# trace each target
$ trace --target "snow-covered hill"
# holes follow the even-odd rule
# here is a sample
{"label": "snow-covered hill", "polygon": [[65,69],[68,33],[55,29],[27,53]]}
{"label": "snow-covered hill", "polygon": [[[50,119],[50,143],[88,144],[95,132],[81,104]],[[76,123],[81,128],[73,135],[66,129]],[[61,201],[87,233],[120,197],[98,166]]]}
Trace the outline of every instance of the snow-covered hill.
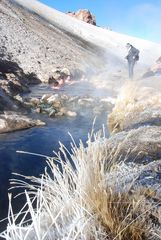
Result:
{"label": "snow-covered hill", "polygon": [[55,26],[82,38],[83,39],[106,49],[107,50],[107,54],[111,54],[118,58],[122,59],[126,51],[125,46],[127,42],[129,42],[134,45],[141,50],[141,57],[140,62],[148,65],[154,62],[161,54],[161,44],[153,43],[153,42],[121,34],[108,30],[93,26],[73,18],[67,15],[49,7],[37,1],[33,0],[28,1],[22,0],[14,0],[18,3],[29,10],[32,11],[41,16]]}

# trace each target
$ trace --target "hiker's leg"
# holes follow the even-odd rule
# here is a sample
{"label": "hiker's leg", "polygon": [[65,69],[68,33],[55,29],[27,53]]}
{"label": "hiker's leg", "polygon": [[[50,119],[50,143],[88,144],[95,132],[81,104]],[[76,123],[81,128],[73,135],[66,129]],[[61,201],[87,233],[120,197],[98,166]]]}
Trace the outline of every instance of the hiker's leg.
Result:
{"label": "hiker's leg", "polygon": [[129,64],[129,78],[132,79],[133,79],[133,75],[134,71],[133,73],[135,62],[136,61],[130,61]]}

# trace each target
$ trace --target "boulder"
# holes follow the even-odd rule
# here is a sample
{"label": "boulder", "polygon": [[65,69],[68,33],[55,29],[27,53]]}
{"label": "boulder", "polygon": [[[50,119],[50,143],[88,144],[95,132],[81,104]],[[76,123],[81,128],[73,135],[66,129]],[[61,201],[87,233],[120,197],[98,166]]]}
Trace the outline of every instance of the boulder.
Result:
{"label": "boulder", "polygon": [[66,114],[68,110],[66,107],[61,107],[59,110],[60,113]]}
{"label": "boulder", "polygon": [[41,102],[48,102],[48,99],[53,96],[51,95],[53,94],[44,94],[41,98]]}
{"label": "boulder", "polygon": [[64,68],[62,69],[56,69],[52,71],[52,74],[50,74],[48,82],[50,84],[54,84],[56,85],[57,84],[58,86],[59,82],[59,81],[64,80],[62,81],[70,80],[71,76],[71,74],[69,70],[70,69]]}
{"label": "boulder", "polygon": [[15,99],[20,102],[23,103],[24,99],[23,101],[23,98],[18,94],[14,96],[14,100]]}
{"label": "boulder", "polygon": [[9,110],[16,109],[16,107],[11,98],[7,95],[5,91],[3,91],[0,87],[0,111],[3,111],[9,109]]}
{"label": "boulder", "polygon": [[56,117],[60,117],[64,115],[64,113],[63,112],[59,112],[55,114]]}
{"label": "boulder", "polygon": [[154,76],[154,72],[153,71],[149,69],[146,73],[143,74],[142,78],[146,78]]}
{"label": "boulder", "polygon": [[96,19],[94,15],[92,14],[91,13],[89,10],[85,9],[81,9],[76,12],[69,12],[67,13],[68,15],[76,18],[87,23],[94,25],[96,25]]}
{"label": "boulder", "polygon": [[25,129],[30,128],[36,126],[43,126],[46,124],[40,120],[34,119],[32,119],[24,115],[19,115],[13,112],[5,112],[5,114],[0,114],[0,133],[12,132],[13,131]]}
{"label": "boulder", "polygon": [[159,57],[156,62],[151,68],[151,69],[154,73],[155,74],[159,73],[161,76],[161,57]]}
{"label": "boulder", "polygon": [[49,108],[45,108],[44,110],[45,114],[46,112],[49,116],[52,111],[53,113],[53,109],[55,111],[52,107],[47,107]]}
{"label": "boulder", "polygon": [[0,82],[0,86],[8,95],[12,96],[16,95],[20,93],[26,93],[30,92],[28,86],[26,84],[22,84],[17,78],[16,80],[16,76],[12,77],[10,76],[13,74],[6,74],[6,77],[4,81],[4,79]]}
{"label": "boulder", "polygon": [[76,117],[77,115],[77,113],[72,111],[68,110],[66,113],[67,116],[72,117]]}
{"label": "boulder", "polygon": [[127,131],[131,129],[135,129],[141,126],[150,126],[154,125],[157,126],[161,126],[161,108],[159,107],[154,107],[156,106],[149,108],[148,107],[144,109],[140,112],[141,111],[128,112],[124,115],[124,119],[118,121],[117,117],[115,120],[115,116],[111,113],[110,115],[109,113],[108,122],[110,131],[114,133],[126,130]]}
{"label": "boulder", "polygon": [[7,94],[11,94],[9,95],[11,96],[15,95],[21,92],[29,92],[29,89],[27,85],[28,83],[28,77],[29,75],[24,73],[23,69],[19,66],[16,62],[3,59],[0,59],[0,68],[1,76],[3,77],[4,83],[0,82],[0,86],[5,90]]}
{"label": "boulder", "polygon": [[52,107],[60,109],[62,106],[61,102],[58,100],[52,103]]}
{"label": "boulder", "polygon": [[78,104],[81,106],[92,107],[90,106],[95,105],[95,102],[93,98],[82,98],[78,100]]}
{"label": "boulder", "polygon": [[39,107],[35,109],[35,112],[39,114],[40,112],[41,114],[41,108]]}
{"label": "boulder", "polygon": [[[121,163],[109,173],[107,175],[106,180],[107,186],[111,187],[112,191],[115,191],[120,194],[125,193],[132,197],[133,203],[137,200],[140,199],[139,205],[140,209],[140,216],[144,216],[144,214],[149,217],[149,221],[153,223],[153,228],[157,230],[159,236],[153,239],[159,240],[160,233],[161,219],[161,207],[160,203],[161,193],[161,187],[160,183],[161,179],[161,174],[160,170],[161,166],[161,159],[152,163],[147,164],[146,166],[142,165],[138,165],[133,163]],[[144,239],[150,239],[149,237]]]}
{"label": "boulder", "polygon": [[140,164],[144,164],[161,158],[161,127],[159,126],[142,126],[137,129],[133,129],[129,131],[123,131],[119,133],[117,133],[111,136],[107,141],[107,150],[108,154],[107,155],[111,157],[112,161],[129,161],[136,162]]}
{"label": "boulder", "polygon": [[62,70],[61,68],[61,73],[64,74],[64,77],[68,77],[69,76],[70,78],[71,74],[71,73],[68,68],[63,68]]}
{"label": "boulder", "polygon": [[26,77],[25,75],[27,83],[30,85],[40,84],[41,82],[41,81],[37,75],[33,72],[26,74]]}
{"label": "boulder", "polygon": [[34,97],[30,99],[30,102],[33,106],[37,106],[40,102],[40,100],[38,98]]}
{"label": "boulder", "polygon": [[70,101],[70,97],[68,95],[64,94],[62,95],[61,96],[61,100],[66,101]]}
{"label": "boulder", "polygon": [[4,74],[9,73],[11,73],[18,74],[16,73],[23,74],[23,71],[21,67],[20,69],[20,67],[16,62],[8,60],[1,58],[0,59],[0,72]]}
{"label": "boulder", "polygon": [[56,111],[57,110],[53,109],[49,112],[49,117],[54,117],[56,113]]}
{"label": "boulder", "polygon": [[54,95],[50,94],[46,94],[42,96],[41,101],[42,103],[46,103],[50,104],[54,103],[58,98],[59,100],[59,95],[57,94],[52,94]]}
{"label": "boulder", "polygon": [[142,77],[143,78],[145,78],[153,76],[161,76],[161,57],[159,57],[156,61],[154,65],[151,65],[153,66],[149,69],[147,71]]}
{"label": "boulder", "polygon": [[59,101],[59,95],[57,94],[55,94],[51,96],[47,99],[47,103],[49,104],[53,104],[57,101]]}

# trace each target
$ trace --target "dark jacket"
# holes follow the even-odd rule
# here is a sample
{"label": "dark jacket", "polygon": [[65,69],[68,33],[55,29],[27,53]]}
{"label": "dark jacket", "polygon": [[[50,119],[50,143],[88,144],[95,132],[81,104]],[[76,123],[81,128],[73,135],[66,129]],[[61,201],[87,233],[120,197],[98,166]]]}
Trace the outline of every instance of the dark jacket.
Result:
{"label": "dark jacket", "polygon": [[131,46],[128,52],[128,56],[127,54],[126,59],[130,62],[134,61],[138,61],[139,59],[139,50],[132,46]]}

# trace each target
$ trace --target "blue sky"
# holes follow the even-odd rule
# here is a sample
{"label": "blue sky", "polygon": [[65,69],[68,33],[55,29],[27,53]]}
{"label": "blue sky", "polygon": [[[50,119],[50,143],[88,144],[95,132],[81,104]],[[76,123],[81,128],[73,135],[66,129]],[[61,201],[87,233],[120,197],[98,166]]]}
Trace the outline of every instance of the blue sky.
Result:
{"label": "blue sky", "polygon": [[89,9],[96,17],[97,25],[102,26],[110,27],[112,30],[134,36],[142,38],[147,39],[161,43],[161,0],[152,0],[146,1],[142,0],[67,0],[39,0],[43,3],[63,12],[71,11],[75,11],[79,9]]}

